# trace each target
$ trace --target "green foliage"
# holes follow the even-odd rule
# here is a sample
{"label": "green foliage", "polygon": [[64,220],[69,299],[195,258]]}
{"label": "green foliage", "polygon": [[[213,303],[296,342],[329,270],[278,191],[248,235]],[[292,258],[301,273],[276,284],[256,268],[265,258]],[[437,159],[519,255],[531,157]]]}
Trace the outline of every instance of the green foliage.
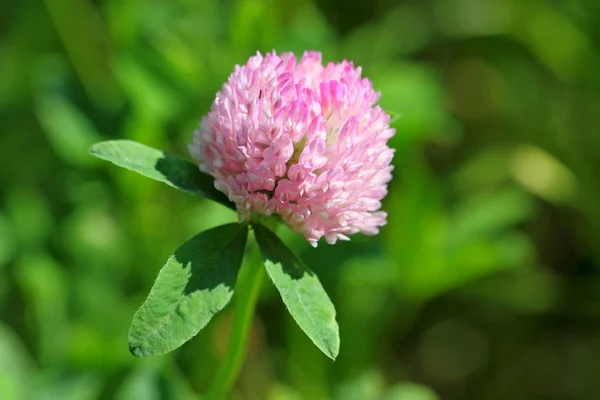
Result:
{"label": "green foliage", "polygon": [[94,143],[101,139],[100,133],[96,132],[90,121],[84,115],[65,99],[57,95],[43,94],[38,100],[36,106],[36,114],[40,122],[43,126],[49,140],[55,150],[65,161],[74,165],[83,166],[90,165],[92,161],[85,151]]}
{"label": "green foliage", "polygon": [[200,233],[179,247],[161,270],[147,299],[135,315],[129,334],[129,344],[131,352],[137,356],[149,356],[165,354],[177,348],[197,334],[210,320],[228,304],[232,297],[237,276],[242,261],[247,234],[247,224],[229,224]]}
{"label": "green foliage", "polygon": [[3,325],[0,325],[0,398],[12,399],[25,398],[25,394],[29,391],[27,384],[27,377],[31,374],[33,369],[32,362],[25,349],[20,341],[11,330]]}
{"label": "green foliage", "polygon": [[408,382],[409,383],[404,383],[398,384],[389,389],[389,391],[384,395],[382,400],[439,400],[439,397],[432,391],[428,388],[424,386]]}
{"label": "green foliage", "polygon": [[90,153],[97,157],[111,162],[119,166],[139,173],[147,177],[167,184],[180,190],[211,199],[232,208],[232,205],[225,196],[214,188],[214,179],[210,176],[199,171],[196,165],[182,158],[174,156],[133,141],[118,140],[98,143],[90,147]]}
{"label": "green foliage", "polygon": [[422,385],[409,382],[398,382],[387,389],[381,374],[375,371],[367,371],[357,378],[343,384],[340,388],[335,398],[341,400],[359,400],[366,399],[389,400],[439,400],[439,397],[430,389]]}
{"label": "green foliage", "polygon": [[253,224],[257,242],[259,246],[267,272],[280,294],[289,312],[300,327],[323,353],[334,360],[338,354],[340,345],[338,324],[335,319],[335,308],[316,275],[269,229],[257,224]]}

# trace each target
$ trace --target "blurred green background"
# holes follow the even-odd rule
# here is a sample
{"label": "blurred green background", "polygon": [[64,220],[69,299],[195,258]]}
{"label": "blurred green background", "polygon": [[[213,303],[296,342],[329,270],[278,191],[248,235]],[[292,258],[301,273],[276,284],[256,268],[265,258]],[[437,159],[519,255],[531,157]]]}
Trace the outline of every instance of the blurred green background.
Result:
{"label": "blurred green background", "polygon": [[317,351],[288,315],[272,285],[265,285],[253,326],[249,354],[232,399],[300,400],[598,399],[600,391],[600,253],[600,2],[593,0],[371,0],[264,0],[59,0],[5,1],[0,5],[0,399],[132,400],[191,399],[205,390],[226,347],[232,307],[228,308],[191,342],[169,356],[139,360],[128,354],[127,333],[132,315],[147,294],[160,267],[179,243],[201,230],[236,219],[234,212],[94,159],[86,153],[90,144],[108,138],[128,138],[184,156],[194,129],[231,71],[257,51],[321,49],[326,61],[354,60],[382,93],[381,105],[401,117],[394,123],[395,177],[384,205],[390,221],[378,237],[353,237],[351,242],[312,249],[297,236],[284,232],[284,238],[318,274],[337,307],[343,347],[335,364]]}

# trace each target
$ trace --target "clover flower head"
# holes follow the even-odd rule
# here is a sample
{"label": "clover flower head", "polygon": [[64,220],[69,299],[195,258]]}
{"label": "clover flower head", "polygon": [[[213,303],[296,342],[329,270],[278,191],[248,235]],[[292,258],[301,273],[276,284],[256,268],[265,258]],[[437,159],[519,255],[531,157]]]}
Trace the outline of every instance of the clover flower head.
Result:
{"label": "clover flower head", "polygon": [[359,232],[369,235],[377,234],[380,226],[385,225],[387,214],[380,210],[382,200],[387,193],[387,184],[391,178],[393,150],[386,143],[396,132],[389,127],[390,117],[377,104],[380,94],[374,90],[369,79],[361,77],[361,68],[347,61],[322,65],[321,54],[317,52],[306,52],[298,63],[293,53],[277,54],[273,52],[263,56],[259,53],[249,59],[245,66],[237,66],[214,100],[211,110],[201,121],[200,128],[194,132],[193,142],[188,148],[201,170],[214,176],[216,188],[224,193],[235,203],[241,219],[248,220],[252,213],[268,216],[278,214],[291,230],[300,233],[314,246],[322,236],[331,244]]}

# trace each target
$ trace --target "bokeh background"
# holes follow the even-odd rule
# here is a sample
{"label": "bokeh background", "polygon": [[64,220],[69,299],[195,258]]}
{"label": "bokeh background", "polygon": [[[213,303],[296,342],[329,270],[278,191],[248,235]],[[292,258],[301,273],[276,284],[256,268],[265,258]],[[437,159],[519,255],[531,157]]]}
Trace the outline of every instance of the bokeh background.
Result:
{"label": "bokeh background", "polygon": [[255,51],[321,49],[326,61],[354,60],[382,93],[381,106],[400,117],[394,122],[395,174],[385,205],[390,221],[378,237],[353,237],[351,242],[312,249],[297,236],[284,232],[284,238],[318,274],[337,307],[342,345],[339,359],[333,364],[312,345],[288,315],[271,284],[265,284],[253,328],[248,358],[232,399],[309,400],[599,399],[600,387],[600,2],[593,0],[370,0],[227,0],[35,0],[19,2],[0,1],[0,400],[194,399],[205,390],[226,347],[232,307],[228,308],[192,341],[169,356],[140,360],[128,354],[127,333],[132,315],[147,294],[160,267],[177,245],[197,232],[237,218],[229,210],[91,158],[86,152],[92,142],[125,137],[184,156],[191,134],[235,64],[244,63]]}

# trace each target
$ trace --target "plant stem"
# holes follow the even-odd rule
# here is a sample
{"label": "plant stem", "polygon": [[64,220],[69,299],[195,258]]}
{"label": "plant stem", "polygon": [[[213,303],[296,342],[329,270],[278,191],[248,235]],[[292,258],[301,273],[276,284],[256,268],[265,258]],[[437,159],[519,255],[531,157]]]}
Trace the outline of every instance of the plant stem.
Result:
{"label": "plant stem", "polygon": [[235,306],[229,342],[227,350],[206,397],[207,400],[221,400],[228,394],[237,379],[245,358],[248,342],[248,337],[254,314],[255,307],[265,273],[258,246],[254,243],[251,259],[247,264],[245,273],[237,283],[235,297]]}

